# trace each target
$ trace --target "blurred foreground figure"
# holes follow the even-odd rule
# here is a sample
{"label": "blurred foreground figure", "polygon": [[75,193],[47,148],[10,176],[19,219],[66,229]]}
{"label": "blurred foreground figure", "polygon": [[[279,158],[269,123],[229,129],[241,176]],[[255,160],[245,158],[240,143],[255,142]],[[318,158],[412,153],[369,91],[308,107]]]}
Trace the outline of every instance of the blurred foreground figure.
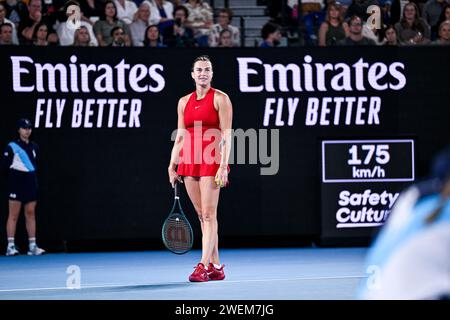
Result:
{"label": "blurred foreground figure", "polygon": [[436,156],[432,164],[431,176],[428,180],[415,184],[403,192],[395,205],[390,217],[378,236],[368,253],[366,269],[368,276],[362,283],[358,297],[362,299],[450,299],[450,147],[447,148]]}

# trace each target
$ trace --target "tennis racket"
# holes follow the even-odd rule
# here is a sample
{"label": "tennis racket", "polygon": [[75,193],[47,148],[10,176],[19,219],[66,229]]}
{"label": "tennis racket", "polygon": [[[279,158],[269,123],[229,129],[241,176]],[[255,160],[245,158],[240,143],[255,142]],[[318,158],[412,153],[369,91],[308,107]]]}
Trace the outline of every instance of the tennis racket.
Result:
{"label": "tennis racket", "polygon": [[177,182],[175,182],[174,189],[174,203],[171,211],[165,221],[162,228],[162,239],[164,244],[167,249],[176,254],[183,254],[191,250],[193,243],[193,233],[192,228],[181,207],[179,196],[179,187]]}

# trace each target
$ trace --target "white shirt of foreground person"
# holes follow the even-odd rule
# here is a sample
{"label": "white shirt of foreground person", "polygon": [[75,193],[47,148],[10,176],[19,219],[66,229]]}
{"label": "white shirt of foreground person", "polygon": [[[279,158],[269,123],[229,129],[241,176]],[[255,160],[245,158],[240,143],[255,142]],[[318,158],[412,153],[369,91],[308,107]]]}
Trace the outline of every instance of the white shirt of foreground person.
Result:
{"label": "white shirt of foreground person", "polygon": [[132,1],[128,0],[125,0],[124,5],[126,6],[122,7],[118,0],[114,0],[117,10],[117,18],[124,21],[127,24],[132,24],[134,15],[138,9],[136,4]]}
{"label": "white shirt of foreground person", "polygon": [[400,196],[389,218],[369,252],[366,267],[368,278],[364,280],[361,286],[358,298],[374,300],[420,300],[450,298],[450,198],[446,199],[439,215],[435,221],[427,222],[427,218],[440,206],[442,200],[438,193],[424,196],[419,199],[419,191],[416,187],[412,187]]}
{"label": "white shirt of foreground person", "polygon": [[[159,24],[162,18],[158,8],[154,0],[145,0],[142,2],[146,2],[150,7],[150,11],[149,24],[152,25],[154,24],[157,25]],[[162,6],[167,16],[166,19],[173,19],[173,12],[174,8],[173,4],[169,1],[163,1]]]}
{"label": "white shirt of foreground person", "polygon": [[[67,27],[67,23],[66,22],[62,22],[58,24],[57,29],[56,29],[59,40],[60,45],[63,46],[69,46],[73,45],[74,41],[75,29]],[[81,26],[82,26],[86,27],[89,33],[90,37],[90,45],[93,46],[98,46],[98,42],[97,39],[94,34],[92,26],[88,22],[82,21],[80,21]]]}

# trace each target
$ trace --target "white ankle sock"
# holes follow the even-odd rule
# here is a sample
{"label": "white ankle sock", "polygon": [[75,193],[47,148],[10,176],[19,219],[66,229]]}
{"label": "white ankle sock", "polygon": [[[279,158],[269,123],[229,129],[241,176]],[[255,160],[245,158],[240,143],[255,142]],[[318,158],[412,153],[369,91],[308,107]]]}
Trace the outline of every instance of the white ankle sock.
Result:
{"label": "white ankle sock", "polygon": [[220,269],[221,267],[221,265],[219,264],[213,264],[216,269]]}
{"label": "white ankle sock", "polygon": [[31,249],[35,247],[36,245],[36,238],[29,238],[29,248]]}
{"label": "white ankle sock", "polygon": [[15,245],[14,237],[9,237],[7,238],[8,242],[8,247],[16,246]]}

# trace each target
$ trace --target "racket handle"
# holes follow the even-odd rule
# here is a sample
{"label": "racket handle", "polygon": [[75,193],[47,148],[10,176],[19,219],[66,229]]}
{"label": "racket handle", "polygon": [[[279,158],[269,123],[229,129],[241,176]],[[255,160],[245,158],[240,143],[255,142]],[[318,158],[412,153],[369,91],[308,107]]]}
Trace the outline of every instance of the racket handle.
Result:
{"label": "racket handle", "polygon": [[179,199],[179,189],[178,185],[179,185],[178,181],[175,181],[174,186],[174,191],[175,199]]}

